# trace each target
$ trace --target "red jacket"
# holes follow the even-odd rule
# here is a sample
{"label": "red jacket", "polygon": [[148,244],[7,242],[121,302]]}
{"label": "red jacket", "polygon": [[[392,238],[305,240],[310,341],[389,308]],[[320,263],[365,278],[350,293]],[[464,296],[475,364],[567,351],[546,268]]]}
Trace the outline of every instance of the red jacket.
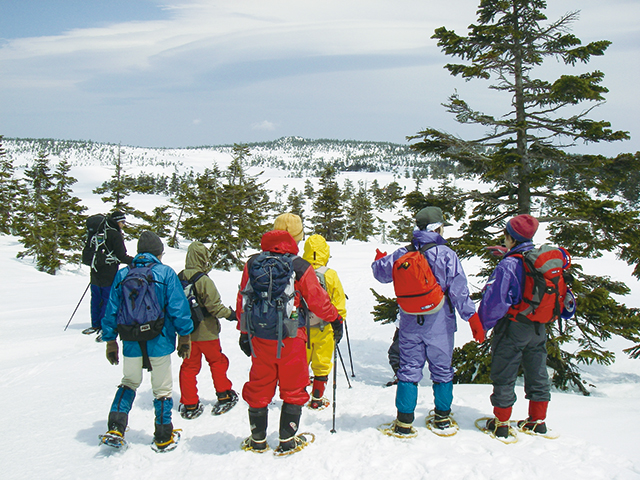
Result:
{"label": "red jacket", "polygon": [[[301,302],[300,295],[305,301],[309,310],[325,321],[332,322],[340,318],[338,311],[332,304],[328,294],[321,285],[318,280],[313,267],[310,263],[298,256],[294,256],[293,265],[295,273],[295,288],[297,293],[295,304],[298,308]],[[297,243],[287,231],[281,230],[274,230],[265,233],[261,240],[261,250],[276,253],[288,253],[297,255],[299,251]],[[239,320],[242,312],[243,298],[241,292],[245,287],[248,281],[248,266],[256,255],[249,258],[245,265],[240,286],[237,297],[236,315]],[[302,328],[298,328],[298,337],[306,338],[306,331]]]}

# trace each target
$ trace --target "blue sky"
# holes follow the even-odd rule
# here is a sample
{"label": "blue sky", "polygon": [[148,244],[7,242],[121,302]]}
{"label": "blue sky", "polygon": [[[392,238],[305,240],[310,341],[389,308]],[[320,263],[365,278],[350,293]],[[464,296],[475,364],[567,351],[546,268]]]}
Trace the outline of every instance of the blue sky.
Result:
{"label": "blue sky", "polygon": [[[466,35],[466,27],[476,20],[477,0],[331,0],[317,1],[267,0],[0,0],[0,134],[10,137],[81,139],[141,146],[174,147],[262,141],[296,134],[302,137],[406,142],[405,137],[427,127],[437,127],[468,138],[470,128],[456,124],[441,105],[455,90],[475,108],[497,115],[499,102],[482,81],[465,82],[451,76],[441,67],[452,59],[442,54],[430,36],[441,25]],[[547,15],[551,19],[572,10],[582,10],[573,32],[585,42],[603,39],[614,41],[606,55],[569,71],[550,61],[540,76],[603,70],[608,102],[591,113],[592,118],[611,120],[614,129],[630,130],[632,141],[617,144],[580,146],[580,150],[606,154],[640,150],[639,98],[636,87],[640,72],[640,0],[550,0]]]}

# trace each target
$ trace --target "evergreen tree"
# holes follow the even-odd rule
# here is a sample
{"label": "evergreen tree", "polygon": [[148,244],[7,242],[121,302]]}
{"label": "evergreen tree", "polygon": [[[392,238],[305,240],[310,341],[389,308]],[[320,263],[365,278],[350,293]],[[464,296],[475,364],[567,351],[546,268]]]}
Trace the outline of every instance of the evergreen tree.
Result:
{"label": "evergreen tree", "polygon": [[370,237],[376,233],[375,223],[375,217],[372,212],[372,203],[364,183],[359,181],[357,190],[354,195],[352,191],[349,203],[350,206],[347,219],[348,237],[367,242]]}
{"label": "evergreen tree", "polygon": [[[586,273],[579,263],[579,258],[595,258],[609,250],[636,267],[634,275],[640,278],[640,237],[639,214],[630,204],[613,195],[612,186],[621,184],[621,164],[628,168],[627,175],[640,172],[637,158],[571,154],[565,150],[579,141],[587,143],[628,139],[628,132],[611,130],[610,122],[588,118],[608,90],[601,84],[605,74],[597,71],[575,75],[565,74],[553,82],[533,77],[534,71],[549,57],[560,59],[569,67],[588,62],[594,56],[603,55],[610,42],[596,41],[585,45],[568,31],[579,13],[568,13],[552,23],[546,23],[544,0],[482,0],[478,10],[478,24],[470,25],[468,36],[460,36],[444,27],[437,29],[434,36],[445,53],[461,59],[464,63],[445,65],[451,74],[468,79],[494,79],[490,89],[511,102],[507,111],[494,115],[477,111],[455,93],[445,105],[461,124],[481,124],[489,133],[478,138],[464,140],[436,129],[426,129],[411,139],[421,139],[411,147],[425,155],[437,154],[454,162],[469,175],[494,186],[486,193],[476,191],[456,196],[455,201],[464,202],[470,199],[474,206],[471,221],[462,225],[463,233],[456,249],[461,256],[480,254],[484,245],[498,242],[506,220],[516,214],[534,214],[546,226],[550,242],[566,247],[574,256],[574,292],[579,296],[577,316],[566,322],[549,325],[548,364],[554,371],[552,381],[559,389],[573,386],[587,394],[577,367],[579,363],[611,364],[615,355],[601,344],[615,334],[640,343],[640,318],[638,310],[625,307],[611,296],[628,294],[629,288],[606,277]],[[470,378],[459,369],[458,377]],[[492,260],[484,255],[489,267]],[[587,107],[577,111],[587,101]]]}
{"label": "evergreen tree", "polygon": [[[155,207],[151,216],[149,216],[149,222],[147,226],[147,229],[154,232],[162,238],[167,238],[171,233],[169,226],[171,225],[172,217],[171,213],[167,210],[171,207],[168,205]],[[174,246],[173,244],[168,246]]]}
{"label": "evergreen tree", "polygon": [[313,209],[314,215],[311,220],[314,228],[314,232],[323,236],[328,241],[341,241],[344,235],[344,230],[345,224],[342,205],[342,198],[339,186],[336,180],[337,173],[335,168],[329,165],[323,171],[319,180],[320,188],[316,195],[316,198],[313,204]]}
{"label": "evergreen tree", "polygon": [[12,233],[12,227],[14,219],[14,215],[18,207],[18,199],[20,194],[18,181],[14,177],[14,168],[12,160],[7,156],[2,144],[3,136],[0,134],[0,234],[8,234]]}
{"label": "evergreen tree", "polygon": [[178,197],[184,206],[185,217],[179,230],[184,237],[204,243],[212,243],[215,237],[222,235],[222,227],[217,215],[224,209],[222,197],[222,187],[220,181],[222,174],[218,166],[215,163],[211,169],[207,169],[200,175],[196,177],[195,186],[182,192]]}
{"label": "evergreen tree", "polygon": [[293,188],[288,196],[286,205],[288,212],[298,215],[302,219],[304,224],[304,207],[305,201],[303,192],[298,192],[296,188]]}

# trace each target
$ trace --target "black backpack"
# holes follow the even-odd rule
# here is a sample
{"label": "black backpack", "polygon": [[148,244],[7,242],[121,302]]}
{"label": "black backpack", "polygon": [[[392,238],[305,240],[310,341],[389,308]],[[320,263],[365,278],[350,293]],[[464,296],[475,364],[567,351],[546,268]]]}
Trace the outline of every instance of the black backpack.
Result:
{"label": "black backpack", "polygon": [[279,358],[283,339],[287,337],[292,338],[296,336],[300,320],[296,317],[292,318],[295,295],[295,272],[293,268],[293,256],[289,254],[262,252],[252,259],[248,268],[248,281],[241,293],[243,297],[243,313],[241,317],[241,329],[248,332],[250,336],[278,341],[277,359]]}
{"label": "black backpack", "polygon": [[201,278],[207,274],[200,272],[196,273],[191,279],[186,279],[183,270],[178,275],[186,297],[190,306],[191,316],[194,326],[193,331],[195,331],[203,320],[206,313],[206,308],[200,305],[197,296],[197,292],[194,284]]}
{"label": "black backpack", "polygon": [[119,261],[107,247],[106,242],[108,229],[116,230],[108,224],[107,217],[102,214],[96,214],[87,218],[86,223],[86,238],[85,245],[82,252],[82,264],[89,266],[94,272],[108,264],[119,263]]}

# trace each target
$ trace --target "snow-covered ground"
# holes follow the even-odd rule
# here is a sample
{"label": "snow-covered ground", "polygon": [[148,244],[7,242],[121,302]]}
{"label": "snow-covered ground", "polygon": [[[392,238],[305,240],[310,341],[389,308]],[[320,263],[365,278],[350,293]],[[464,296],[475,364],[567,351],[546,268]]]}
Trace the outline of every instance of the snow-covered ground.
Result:
{"label": "snow-covered ground", "polygon": [[[146,376],[130,413],[129,449],[121,453],[98,445],[98,435],[105,432],[108,411],[121,375],[121,366],[111,366],[105,358],[105,346],[80,333],[90,325],[88,292],[67,330],[63,330],[89,281],[88,268],[66,268],[54,277],[37,271],[29,260],[15,259],[21,247],[15,237],[0,236],[0,299],[0,405],[3,433],[0,437],[0,479],[203,479],[349,479],[394,477],[400,479],[631,479],[640,478],[640,360],[629,360],[621,351],[631,344],[617,339],[608,344],[618,355],[612,367],[584,367],[584,379],[596,386],[589,398],[576,393],[553,392],[547,423],[560,437],[554,441],[520,434],[518,443],[506,446],[475,429],[474,419],[491,414],[490,385],[454,385],[453,412],[462,430],[454,437],[444,438],[432,434],[423,423],[434,403],[428,377],[420,383],[415,425],[420,433],[416,439],[402,440],[382,435],[375,427],[395,418],[394,389],[381,387],[392,375],[385,356],[395,326],[376,324],[372,319],[373,297],[369,289],[392,296],[392,286],[376,284],[369,268],[377,247],[390,252],[396,246],[350,241],[345,245],[331,243],[332,257],[329,265],[337,270],[348,294],[348,330],[356,377],[351,377],[346,340],[340,346],[353,388],[349,388],[342,369],[338,370],[336,432],[332,435],[332,408],[317,412],[304,409],[301,430],[316,433],[316,442],[295,456],[280,458],[240,451],[239,444],[249,434],[247,405],[242,401],[227,414],[215,418],[209,414],[216,395],[205,367],[199,377],[200,396],[207,409],[199,419],[185,421],[174,410],[174,426],[183,430],[181,444],[172,452],[160,455],[152,451],[153,421],[152,393]],[[239,350],[236,326],[223,320],[221,342],[230,362],[229,376],[239,393],[248,377],[249,359]],[[634,293],[626,299],[629,305],[640,306],[638,282],[629,276],[629,268],[610,258],[597,259],[599,271],[628,282]],[[213,271],[211,275],[227,304],[233,304],[241,273]],[[94,212],[105,209],[84,178],[98,178],[89,171],[71,170],[81,180],[75,191]],[[187,242],[178,249],[168,249],[163,260],[177,271],[183,268]],[[281,401],[276,397],[270,409],[269,443],[275,446]],[[527,403],[520,385],[513,418],[526,417]],[[460,346],[472,338],[467,323],[460,321],[455,343]],[[173,355],[174,405],[179,403],[178,371],[181,359]],[[476,271],[479,265],[472,260],[463,262],[468,274]],[[274,190],[289,180],[274,177]],[[154,204],[150,197],[139,197],[140,203]],[[130,253],[135,253],[136,242],[126,244]],[[471,285],[482,287],[478,279],[470,278]],[[102,181],[110,175],[106,170],[101,168]]]}

